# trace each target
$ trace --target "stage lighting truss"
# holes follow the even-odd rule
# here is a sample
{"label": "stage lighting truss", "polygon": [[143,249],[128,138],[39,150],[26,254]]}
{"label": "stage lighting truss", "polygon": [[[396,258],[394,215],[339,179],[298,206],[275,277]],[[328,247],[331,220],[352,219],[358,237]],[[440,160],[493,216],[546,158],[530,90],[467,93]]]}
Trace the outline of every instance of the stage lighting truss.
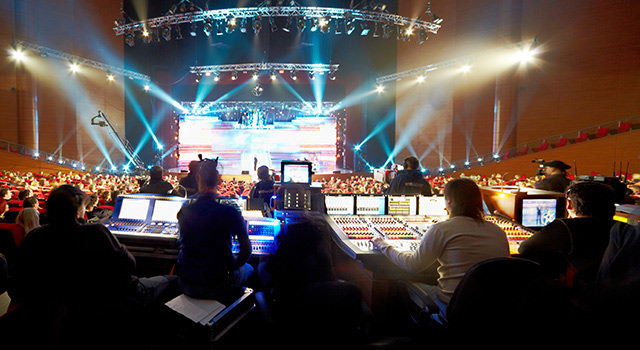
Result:
{"label": "stage lighting truss", "polygon": [[223,101],[219,102],[181,102],[182,115],[203,116],[228,111],[257,109],[262,110],[272,109],[291,110],[303,116],[328,116],[334,114],[338,107],[336,103],[327,101],[319,103],[308,101]]}
{"label": "stage lighting truss", "polygon": [[296,72],[307,72],[310,74],[317,73],[321,74],[328,73],[329,80],[335,80],[337,72],[339,68],[339,64],[309,64],[287,63],[263,63],[250,63],[236,64],[220,65],[198,66],[190,66],[190,72],[199,75],[207,73],[216,74],[223,72],[232,72],[232,77],[237,78],[237,72],[243,71],[246,72],[253,72],[252,75],[256,80],[260,71],[268,71],[272,80],[277,72],[286,71],[290,71],[292,80],[297,80]]}
{"label": "stage lighting truss", "polygon": [[[203,22],[205,33],[210,36],[213,21],[225,24],[227,33],[232,32],[238,22],[242,32],[246,32],[245,21],[251,23],[254,33],[259,33],[263,26],[262,19],[267,19],[272,32],[278,29],[275,23],[275,18],[284,17],[287,21],[283,31],[290,31],[294,22],[299,32],[305,31],[307,19],[313,24],[312,30],[319,29],[324,33],[328,33],[330,26],[335,26],[335,34],[340,34],[339,25],[344,24],[346,33],[350,34],[356,29],[356,25],[360,24],[363,30],[360,35],[366,35],[371,28],[382,27],[384,32],[383,38],[388,38],[395,29],[399,39],[409,40],[414,34],[418,33],[416,41],[422,44],[427,38],[428,33],[436,34],[441,27],[442,19],[429,11],[431,21],[427,21],[420,18],[410,18],[382,11],[371,11],[359,9],[352,9],[321,7],[306,7],[305,6],[268,6],[207,10],[195,9],[191,12],[174,13],[170,11],[165,16],[127,23],[118,20],[114,29],[116,35],[127,35],[130,39],[137,32],[158,28],[178,27],[179,24],[187,23],[191,24],[191,35],[196,36],[195,26],[197,22]],[[375,36],[380,36],[378,31]]]}
{"label": "stage lighting truss", "polygon": [[136,79],[144,81],[151,81],[150,77],[146,75],[96,61],[74,55],[39,45],[27,42],[15,38],[13,45],[14,47],[32,51],[43,57],[51,57],[73,63],[78,66],[88,66],[97,69],[103,70],[109,76],[113,76],[113,74],[118,74],[132,79]]}
{"label": "stage lighting truss", "polygon": [[404,78],[412,76],[423,76],[428,72],[429,72],[448,67],[462,66],[472,61],[488,57],[490,56],[506,50],[523,49],[527,49],[537,45],[537,38],[526,40],[517,43],[511,44],[469,55],[463,56],[440,62],[388,75],[377,78],[376,82],[378,86],[388,82],[401,80]]}

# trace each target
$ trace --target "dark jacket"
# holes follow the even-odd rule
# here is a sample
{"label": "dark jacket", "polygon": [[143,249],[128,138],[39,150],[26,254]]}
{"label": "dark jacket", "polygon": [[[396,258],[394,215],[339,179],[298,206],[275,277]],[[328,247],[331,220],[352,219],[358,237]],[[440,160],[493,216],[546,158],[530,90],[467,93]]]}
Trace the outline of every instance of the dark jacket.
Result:
{"label": "dark jacket", "polygon": [[564,175],[549,175],[549,176],[535,183],[534,186],[537,189],[559,192],[565,192],[571,181],[571,180]]}
{"label": "dark jacket", "polygon": [[418,195],[432,195],[432,190],[430,185],[419,170],[402,170],[393,178],[386,193],[392,195],[399,194]]}
{"label": "dark jacket", "polygon": [[150,193],[168,195],[173,194],[174,189],[170,182],[160,179],[156,180],[151,180],[144,186],[140,189],[139,193]]}

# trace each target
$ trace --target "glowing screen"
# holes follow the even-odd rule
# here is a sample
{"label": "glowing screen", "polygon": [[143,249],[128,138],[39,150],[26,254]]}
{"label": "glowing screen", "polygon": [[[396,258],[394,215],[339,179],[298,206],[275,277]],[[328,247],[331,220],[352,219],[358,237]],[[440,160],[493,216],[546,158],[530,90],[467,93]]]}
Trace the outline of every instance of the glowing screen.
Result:
{"label": "glowing screen", "polygon": [[523,199],[522,210],[522,225],[526,227],[540,227],[545,226],[556,219],[556,213],[557,199]]}
{"label": "glowing screen", "polygon": [[154,206],[152,217],[152,221],[176,222],[178,221],[177,216],[178,211],[180,210],[183,204],[183,201],[161,200],[156,200]]}
{"label": "glowing screen", "polygon": [[356,215],[385,215],[385,196],[356,196]]}
{"label": "glowing screen", "polygon": [[420,196],[419,199],[419,215],[436,216],[447,216],[448,214],[446,210],[444,196]]}
{"label": "glowing screen", "polygon": [[325,198],[325,206],[328,214],[340,215],[354,215],[354,210],[355,196],[334,196],[326,195]]}
{"label": "glowing screen", "polygon": [[283,173],[283,177],[282,182],[287,183],[309,183],[311,182],[309,165],[305,164],[284,164]]}
{"label": "glowing screen", "polygon": [[146,221],[150,200],[146,199],[141,199],[123,198],[121,204],[120,211],[118,217],[120,219],[126,219]]}
{"label": "glowing screen", "polygon": [[285,122],[274,122],[273,124],[259,127],[249,127],[233,121],[222,121],[216,117],[182,116],[180,119],[179,150],[180,157],[178,167],[186,170],[190,161],[198,159],[198,154],[202,154],[206,159],[219,157],[220,171],[224,174],[239,174],[243,171],[254,172],[257,166],[265,165],[272,169],[280,169],[282,160],[307,160],[312,162],[315,173],[330,173],[336,170],[336,119],[331,117],[301,117]]}
{"label": "glowing screen", "polygon": [[417,215],[417,197],[413,196],[388,196],[388,215]]}

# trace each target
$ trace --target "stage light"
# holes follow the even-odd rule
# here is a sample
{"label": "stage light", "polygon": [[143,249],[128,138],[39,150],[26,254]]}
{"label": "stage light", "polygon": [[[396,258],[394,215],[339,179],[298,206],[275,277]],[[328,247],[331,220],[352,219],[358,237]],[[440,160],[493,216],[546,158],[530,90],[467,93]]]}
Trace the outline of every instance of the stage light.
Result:
{"label": "stage light", "polygon": [[441,166],[439,169],[440,172],[443,172],[444,170]]}
{"label": "stage light", "polygon": [[274,69],[272,69],[270,73],[270,76],[271,80],[275,80],[277,76],[276,77],[276,73]]}
{"label": "stage light", "polygon": [[259,76],[259,73],[257,69],[256,68],[253,72],[252,76],[253,80],[257,80]]}
{"label": "stage light", "polygon": [[380,23],[376,22],[374,28],[373,38],[374,37],[380,37]]}
{"label": "stage light", "polygon": [[349,18],[345,20],[345,23],[346,31],[348,35],[352,34],[355,29],[355,26],[354,19],[350,17]]}
{"label": "stage light", "polygon": [[115,79],[113,74],[109,72],[108,71],[107,76],[108,80],[110,81],[114,81],[114,79]]}
{"label": "stage light", "polygon": [[238,78],[238,74],[236,70],[235,69],[232,73],[231,79],[233,80],[237,80]]}
{"label": "stage light", "polygon": [[468,73],[469,72],[471,67],[469,66],[471,65],[466,64],[461,67],[461,71],[464,73]]}
{"label": "stage light", "polygon": [[201,75],[202,74],[198,72],[197,74],[196,72],[195,78],[195,82],[198,83],[200,82],[202,77]]}
{"label": "stage light", "polygon": [[214,78],[214,81],[217,81],[215,82],[219,81],[220,77],[219,73],[218,72],[214,72],[213,74]]}
{"label": "stage light", "polygon": [[494,154],[493,157],[495,159],[499,159],[500,157],[500,155],[498,154]]}
{"label": "stage light", "polygon": [[295,81],[296,79],[297,81],[297,77],[296,70],[291,70],[290,75],[291,79]]}
{"label": "stage light", "polygon": [[443,21],[444,20],[435,14],[432,14],[432,21],[434,24],[438,24],[438,25],[442,23]]}
{"label": "stage light", "polygon": [[383,38],[388,38],[391,36],[393,27],[392,26],[390,23],[385,23],[383,26]]}
{"label": "stage light", "polygon": [[330,24],[331,18],[329,17],[323,17],[320,21],[319,23],[321,32],[326,34],[327,33],[329,32],[330,28]]}
{"label": "stage light", "polygon": [[420,75],[417,79],[417,82],[420,83],[424,82],[426,79],[426,74],[422,74],[424,75]]}
{"label": "stage light", "polygon": [[19,49],[11,49],[13,50],[9,50],[10,55],[12,60],[19,62],[22,62],[25,58],[25,52]]}
{"label": "stage light", "polygon": [[451,164],[450,167],[451,169],[455,169],[456,166],[453,164]]}
{"label": "stage light", "polygon": [[197,24],[194,22],[192,22],[190,28],[190,35],[193,37],[197,36]]}
{"label": "stage light", "polygon": [[465,161],[464,165],[467,166],[471,165],[469,164],[471,163],[467,160],[468,161]]}
{"label": "stage light", "polygon": [[207,73],[206,71],[204,75],[208,77],[211,76],[211,72],[207,71]]}
{"label": "stage light", "polygon": [[483,158],[479,157],[478,159],[477,157],[477,161],[480,163],[483,162]]}
{"label": "stage light", "polygon": [[150,87],[147,83],[144,87],[144,88],[145,91],[149,91],[150,89]]}
{"label": "stage light", "polygon": [[361,35],[362,36],[367,36],[370,31],[369,25],[370,26],[369,22],[362,22],[361,28],[362,26]]}
{"label": "stage light", "polygon": [[304,17],[299,17],[297,21],[297,28],[299,32],[303,32],[305,30],[306,26],[306,18]]}
{"label": "stage light", "polygon": [[357,151],[361,149],[361,145],[355,145],[354,148],[355,151]]}
{"label": "stage light", "polygon": [[211,23],[211,19],[206,19],[204,23],[203,29],[203,33],[204,31],[205,35],[210,36],[211,33],[213,29],[213,24]]}
{"label": "stage light", "polygon": [[164,26],[162,30],[162,36],[166,41],[170,41],[171,39],[171,26]]}
{"label": "stage light", "polygon": [[34,159],[35,158],[38,158],[40,156],[39,152],[37,152],[33,154]]}
{"label": "stage light", "polygon": [[313,71],[309,71],[308,75],[310,80],[314,80],[315,78],[315,72]]}
{"label": "stage light", "polygon": [[413,29],[412,27],[408,27],[404,32],[405,36],[411,36],[413,33]]}
{"label": "stage light", "polygon": [[163,150],[163,145],[159,143],[157,145],[157,149],[159,150]]}
{"label": "stage light", "polygon": [[240,32],[242,33],[246,33],[247,29],[246,22],[246,18],[242,18],[239,26],[240,28]]}
{"label": "stage light", "polygon": [[273,17],[269,17],[269,22],[272,33],[273,32],[277,31],[278,28]]}
{"label": "stage light", "polygon": [[176,28],[176,40],[180,40],[183,39],[182,32],[181,34],[181,29],[180,25],[177,25]]}
{"label": "stage light", "polygon": [[281,29],[286,32],[290,32],[291,31],[292,21],[292,17],[288,16],[284,27]]}
{"label": "stage light", "polygon": [[382,93],[384,91],[384,87],[383,85],[379,85],[376,87],[376,91],[379,93]]}
{"label": "stage light", "polygon": [[335,80],[336,78],[335,74],[335,70],[331,70],[329,74],[329,79],[331,80]]}
{"label": "stage light", "polygon": [[313,18],[312,20],[311,18],[312,25],[310,30],[313,32],[314,32],[318,29],[319,25],[319,19],[317,18]]}
{"label": "stage light", "polygon": [[98,166],[96,166],[95,169],[95,171],[100,171],[100,167]]}
{"label": "stage light", "polygon": [[529,49],[524,49],[519,51],[516,55],[517,60],[524,64],[525,64],[532,61],[535,55],[535,52]]}
{"label": "stage light", "polygon": [[83,171],[87,168],[83,165],[82,167],[81,167],[82,172]]}
{"label": "stage light", "polygon": [[70,62],[69,66],[71,71],[74,73],[78,72],[79,70],[79,65],[75,62]]}
{"label": "stage light", "polygon": [[236,28],[237,22],[236,18],[231,16],[227,18],[226,23],[226,31],[227,33],[231,33],[234,32],[235,28]]}
{"label": "stage light", "polygon": [[142,37],[143,41],[145,44],[149,44],[151,42],[152,38],[152,37],[149,31],[145,28],[142,33]]}
{"label": "stage light", "polygon": [[421,29],[418,35],[417,43],[420,44],[424,43],[428,38],[427,30]]}
{"label": "stage light", "polygon": [[223,35],[224,34],[224,30],[223,29],[224,25],[222,21],[223,20],[221,20],[217,22],[217,30],[216,34],[219,36]]}
{"label": "stage light", "polygon": [[262,28],[262,26],[261,17],[259,16],[253,19],[253,29],[255,34],[258,34]]}
{"label": "stage light", "polygon": [[142,32],[142,36],[145,37],[149,37],[150,35],[150,33],[145,27]]}
{"label": "stage light", "polygon": [[126,44],[131,47],[135,46],[135,40],[133,32],[129,32],[125,34],[125,38],[124,39]]}

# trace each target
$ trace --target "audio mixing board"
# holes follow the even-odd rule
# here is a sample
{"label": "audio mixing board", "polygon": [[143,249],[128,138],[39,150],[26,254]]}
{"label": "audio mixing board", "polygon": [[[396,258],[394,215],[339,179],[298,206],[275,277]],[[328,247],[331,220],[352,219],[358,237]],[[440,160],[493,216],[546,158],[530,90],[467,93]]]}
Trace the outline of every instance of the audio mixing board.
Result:
{"label": "audio mixing board", "polygon": [[533,235],[536,232],[512,221],[496,216],[485,216],[485,220],[493,223],[500,227],[506,233],[509,244],[510,252],[512,254],[518,254],[518,249],[521,243],[525,240]]}

